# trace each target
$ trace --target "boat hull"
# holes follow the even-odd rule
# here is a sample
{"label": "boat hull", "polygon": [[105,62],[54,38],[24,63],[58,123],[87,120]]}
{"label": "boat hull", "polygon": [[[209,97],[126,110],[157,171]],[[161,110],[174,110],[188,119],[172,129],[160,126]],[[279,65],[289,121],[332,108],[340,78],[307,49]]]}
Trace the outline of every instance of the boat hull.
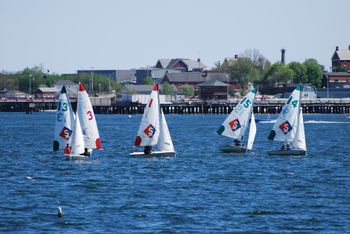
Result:
{"label": "boat hull", "polygon": [[142,150],[142,152],[136,152],[130,153],[130,156],[135,157],[170,157],[175,156],[175,152],[171,151],[153,151],[149,154],[145,154]]}
{"label": "boat hull", "polygon": [[269,150],[268,155],[272,155],[287,156],[302,156],[306,155],[306,151],[302,150],[277,150],[273,151],[270,151]]}
{"label": "boat hull", "polygon": [[78,155],[65,155],[65,159],[68,160],[84,160],[88,158],[90,156]]}
{"label": "boat hull", "polygon": [[220,145],[219,150],[224,153],[228,153],[243,154],[247,152],[246,148],[245,148],[241,146],[225,145],[226,146],[221,146]]}

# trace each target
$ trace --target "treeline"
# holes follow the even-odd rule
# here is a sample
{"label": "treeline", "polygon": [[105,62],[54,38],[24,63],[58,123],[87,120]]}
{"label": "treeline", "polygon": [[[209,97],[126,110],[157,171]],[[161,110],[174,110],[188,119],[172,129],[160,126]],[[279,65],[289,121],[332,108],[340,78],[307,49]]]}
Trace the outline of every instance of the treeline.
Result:
{"label": "treeline", "polygon": [[[314,59],[308,59],[302,63],[296,62],[292,62],[285,64],[278,62],[273,64],[256,50],[247,50],[237,58],[231,59],[226,59],[222,62],[218,61],[211,70],[229,74],[230,80],[242,86],[249,84],[249,83],[260,87],[259,90],[265,93],[272,94],[272,88],[283,88],[292,83],[296,83],[311,84],[317,87],[324,87],[323,74],[323,67]],[[70,80],[76,83],[82,82],[87,89],[91,92],[92,83],[91,74],[81,74],[63,75],[51,74],[39,66],[32,68],[27,68],[22,71],[15,73],[0,73],[0,90],[18,90],[27,93],[33,93],[38,87],[43,86],[51,87],[59,80]],[[105,76],[93,74],[93,93],[106,93],[112,90],[120,91],[123,86]],[[180,89],[178,93],[190,96],[194,94],[194,88],[186,85]],[[168,84],[164,84],[164,94],[173,94],[174,90],[172,86]],[[146,77],[144,84],[150,84],[154,82],[151,77]]]}
{"label": "treeline", "polygon": [[37,66],[33,68],[26,68],[22,71],[15,73],[16,74],[4,72],[0,74],[0,90],[18,90],[27,93],[34,93],[36,89],[42,86],[52,87],[57,81],[62,80],[69,80],[76,83],[82,82],[89,91],[93,93],[107,93],[112,90],[119,91],[122,89],[122,85],[104,76],[95,74],[93,76],[93,91],[91,91],[92,85],[92,78],[90,74],[80,74],[64,75],[50,74],[41,67]]}
{"label": "treeline", "polygon": [[322,65],[318,64],[317,60],[313,59],[308,59],[302,63],[296,62],[292,62],[285,64],[278,62],[273,64],[256,50],[249,50],[234,59],[227,59],[222,62],[217,62],[212,70],[229,74],[231,81],[234,81],[241,85],[245,85],[249,83],[266,87],[284,87],[291,83],[296,83],[311,84],[317,87],[321,87],[325,85],[323,82],[323,71],[324,69]]}

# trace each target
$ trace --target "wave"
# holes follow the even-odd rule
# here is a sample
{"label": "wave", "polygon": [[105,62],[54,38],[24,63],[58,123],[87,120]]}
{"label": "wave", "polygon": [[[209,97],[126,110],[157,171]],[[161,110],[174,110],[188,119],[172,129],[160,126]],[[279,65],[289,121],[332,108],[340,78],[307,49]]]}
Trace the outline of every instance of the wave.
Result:
{"label": "wave", "polygon": [[322,121],[308,120],[309,121],[305,121],[304,123],[308,123],[309,125],[309,123],[314,124],[350,124],[350,121],[344,121],[346,122],[342,121],[343,122],[337,121]]}

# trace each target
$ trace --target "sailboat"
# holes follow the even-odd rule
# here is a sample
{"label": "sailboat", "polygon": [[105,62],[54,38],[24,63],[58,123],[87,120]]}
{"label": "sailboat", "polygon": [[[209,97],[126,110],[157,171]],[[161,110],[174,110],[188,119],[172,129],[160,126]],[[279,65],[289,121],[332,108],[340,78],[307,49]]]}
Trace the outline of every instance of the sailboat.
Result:
{"label": "sailboat", "polygon": [[[99,134],[94,112],[91,103],[90,99],[87,93],[85,88],[82,83],[79,83],[79,89],[77,103],[77,108],[76,115],[78,119],[76,121],[76,125],[79,124],[79,126],[75,126],[76,131],[79,131],[79,127],[83,135],[77,134],[79,138],[83,138],[76,141],[81,145],[81,141],[83,141],[84,149],[85,155],[82,157],[73,152],[73,149],[71,155],[66,157],[70,157],[70,159],[81,159],[84,157],[91,156],[93,149],[101,150],[102,147]],[[72,149],[75,147],[72,141]]]}
{"label": "sailboat", "polygon": [[56,116],[55,128],[53,146],[53,151],[56,151],[64,149],[64,148],[69,141],[70,138],[72,134],[74,126],[74,122],[75,116],[68,96],[67,93],[65,86],[63,86],[60,93],[57,103]]}
{"label": "sailboat", "polygon": [[[219,150],[225,153],[236,153],[241,154],[246,152],[252,150],[253,144],[255,139],[256,131],[256,123],[253,111],[253,104],[255,99],[256,93],[256,89],[252,87],[242,100],[240,101],[234,109],[229,115],[220,127],[217,132],[217,134],[233,139],[234,144],[221,146],[220,145]],[[249,126],[249,132],[247,144],[247,148],[242,145],[242,142],[247,132]]]}
{"label": "sailboat", "polygon": [[78,114],[75,119],[75,124],[73,133],[71,139],[71,154],[67,155],[65,155],[67,160],[77,160],[84,159],[89,156],[86,156],[84,155],[85,149],[83,132],[82,131],[79,116]]}
{"label": "sailboat", "polygon": [[292,156],[305,155],[307,151],[306,145],[303,116],[302,112],[301,103],[301,99],[302,85],[298,85],[291,94],[289,98],[285,104],[274,125],[268,137],[269,140],[273,141],[284,142],[282,149],[268,152],[269,155],[290,155]]}
{"label": "sailboat", "polygon": [[135,141],[134,146],[143,146],[147,148],[155,146],[157,150],[149,152],[144,152],[147,150],[140,152],[134,152],[129,155],[132,156],[174,156],[175,152],[172,140],[170,134],[163,111],[160,107],[159,95],[159,91],[158,84],[155,84],[150,95],[148,102],[145,108],[144,112],[138,132]]}

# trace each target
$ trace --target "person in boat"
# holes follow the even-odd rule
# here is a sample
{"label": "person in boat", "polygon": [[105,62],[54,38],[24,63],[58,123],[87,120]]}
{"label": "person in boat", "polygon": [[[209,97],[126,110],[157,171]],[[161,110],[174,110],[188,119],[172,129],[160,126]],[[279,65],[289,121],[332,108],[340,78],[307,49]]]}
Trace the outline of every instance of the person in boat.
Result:
{"label": "person in boat", "polygon": [[236,139],[232,142],[234,142],[234,146],[241,147],[239,146],[243,146],[242,145],[241,141],[240,141]]}
{"label": "person in boat", "polygon": [[86,156],[90,156],[90,151],[89,153],[88,148],[84,148],[84,153],[83,153],[80,155]]}
{"label": "person in boat", "polygon": [[67,143],[65,148],[64,149],[64,154],[66,155],[70,155],[71,153],[71,148],[69,144],[70,143]]}
{"label": "person in boat", "polygon": [[145,146],[144,149],[144,154],[151,154],[152,150],[152,146]]}
{"label": "person in boat", "polygon": [[291,150],[291,147],[289,143],[284,143],[281,149],[282,150]]}

